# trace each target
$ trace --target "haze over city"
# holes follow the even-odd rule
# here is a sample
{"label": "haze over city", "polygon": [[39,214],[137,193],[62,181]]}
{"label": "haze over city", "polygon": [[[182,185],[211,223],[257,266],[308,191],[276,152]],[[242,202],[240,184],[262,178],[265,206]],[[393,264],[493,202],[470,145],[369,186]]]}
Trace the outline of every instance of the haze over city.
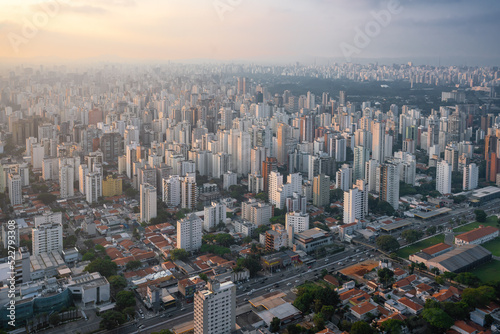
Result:
{"label": "haze over city", "polygon": [[[377,1],[363,0],[357,1],[315,0],[309,1],[287,0],[270,1],[221,0],[199,1],[117,0],[108,1],[86,0],[3,0],[0,19],[0,55],[5,61],[38,60],[49,62],[61,60],[78,60],[163,61],[168,60],[273,61],[341,62],[345,58],[340,46],[343,42],[353,44],[357,28],[364,31],[366,24],[374,20],[373,14],[385,10],[393,4],[397,9],[368,45],[352,59],[360,61],[412,61],[423,64],[492,65],[498,61],[500,45],[495,42],[500,26],[500,3],[492,0],[468,1],[464,0],[414,1]],[[36,32],[23,33],[29,24],[35,24]],[[21,38],[22,42],[17,49],[12,44],[20,43]]]}

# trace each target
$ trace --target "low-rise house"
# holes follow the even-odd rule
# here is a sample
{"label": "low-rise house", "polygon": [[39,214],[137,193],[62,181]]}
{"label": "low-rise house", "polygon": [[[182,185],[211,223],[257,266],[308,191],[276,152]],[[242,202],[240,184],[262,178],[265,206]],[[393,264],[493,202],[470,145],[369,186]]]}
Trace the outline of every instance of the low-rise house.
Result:
{"label": "low-rise house", "polygon": [[460,246],[461,245],[465,245],[472,244],[479,245],[486,242],[491,240],[499,236],[499,229],[491,226],[480,226],[479,228],[469,231],[459,235],[455,236],[455,244]]}
{"label": "low-rise house", "polygon": [[369,315],[374,316],[378,315],[378,309],[376,305],[369,301],[366,301],[358,305],[354,306],[350,310],[353,316],[360,320],[364,320],[371,316]]}
{"label": "low-rise house", "polygon": [[398,300],[399,303],[405,306],[407,312],[413,315],[417,315],[418,314],[423,310],[423,306],[417,303],[406,297],[403,297]]}

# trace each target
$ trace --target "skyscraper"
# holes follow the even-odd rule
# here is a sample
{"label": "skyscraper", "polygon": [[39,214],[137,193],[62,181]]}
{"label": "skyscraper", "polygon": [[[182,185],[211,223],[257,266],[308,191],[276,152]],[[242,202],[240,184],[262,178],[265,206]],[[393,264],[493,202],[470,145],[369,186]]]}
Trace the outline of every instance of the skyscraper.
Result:
{"label": "skyscraper", "polygon": [[380,163],[384,163],[385,151],[384,153],[385,147],[385,124],[377,121],[372,124],[372,158]]}
{"label": "skyscraper", "polygon": [[452,171],[452,167],[449,163],[443,160],[437,164],[436,179],[436,190],[443,194],[451,194]]}
{"label": "skyscraper", "polygon": [[226,215],[226,205],[216,202],[212,202],[210,206],[205,206],[204,211],[204,231],[211,232],[221,223],[225,225]]}
{"label": "skyscraper", "polygon": [[281,164],[286,164],[288,159],[287,143],[289,135],[289,125],[283,123],[279,123],[281,124],[278,124],[277,135],[277,161]]}
{"label": "skyscraper", "polygon": [[309,214],[307,213],[295,212],[289,212],[286,214],[285,225],[286,229],[288,232],[289,228],[293,228],[294,233],[299,233],[309,229]]}
{"label": "skyscraper", "polygon": [[463,190],[472,190],[478,187],[478,168],[476,164],[472,163],[467,166],[463,166]]}
{"label": "skyscraper", "polygon": [[62,213],[53,213],[51,214],[44,214],[44,215],[35,217],[35,226],[32,230],[32,247],[33,255],[37,255],[53,251],[61,251],[63,248],[63,238],[62,217]]}
{"label": "skyscraper", "polygon": [[193,173],[189,173],[181,179],[181,208],[193,209],[196,207],[197,195],[198,195],[196,183],[196,175]]}
{"label": "skyscraper", "polygon": [[313,183],[313,205],[320,207],[324,206],[329,205],[330,201],[330,177],[323,174],[321,174],[314,178]]}
{"label": "skyscraper", "polygon": [[194,334],[229,334],[234,333],[236,321],[236,287],[231,281],[222,283],[213,280],[208,282],[207,289],[195,292],[194,301]]}
{"label": "skyscraper", "polygon": [[89,204],[98,202],[98,200],[102,195],[102,174],[98,171],[94,172],[91,172],[86,175],[84,179],[79,182],[85,182],[86,200]]}
{"label": "skyscraper", "polygon": [[193,251],[197,250],[201,247],[202,243],[202,226],[203,222],[199,217],[194,214],[190,214],[189,216],[177,221],[177,248],[186,250],[187,251]]}
{"label": "skyscraper", "polygon": [[22,182],[21,177],[19,174],[15,173],[9,173],[8,176],[7,185],[9,193],[9,197],[11,205],[17,205],[22,204],[23,200],[22,193]]}
{"label": "skyscraper", "polygon": [[378,165],[378,172],[380,180],[380,199],[389,203],[396,211],[399,207],[399,169],[397,165],[389,163]]}
{"label": "skyscraper", "polygon": [[157,217],[157,200],[156,187],[147,183],[145,183],[140,185],[140,222],[149,222],[153,218]]}
{"label": "skyscraper", "polygon": [[358,180],[352,189],[344,192],[344,224],[349,224],[354,222],[357,220],[364,219],[368,212],[368,196],[367,185],[364,180]]}
{"label": "skyscraper", "polygon": [[59,174],[60,196],[62,198],[66,198],[74,196],[74,167],[68,164],[63,164],[65,165],[60,166]]}
{"label": "skyscraper", "polygon": [[370,159],[369,154],[369,150],[362,146],[356,146],[354,149],[354,153],[353,176],[353,182],[355,182],[360,179],[365,179],[365,176],[366,162]]}

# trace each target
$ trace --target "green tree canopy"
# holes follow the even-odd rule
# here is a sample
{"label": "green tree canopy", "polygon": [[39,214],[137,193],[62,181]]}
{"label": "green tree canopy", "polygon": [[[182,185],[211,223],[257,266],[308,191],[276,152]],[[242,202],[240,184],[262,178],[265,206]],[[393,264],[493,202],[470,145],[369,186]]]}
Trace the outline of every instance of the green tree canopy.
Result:
{"label": "green tree canopy", "polygon": [[398,240],[397,242],[396,238],[390,235],[382,235],[376,239],[376,243],[379,248],[384,251],[389,252],[397,250],[400,246]]}
{"label": "green tree canopy", "polygon": [[462,301],[463,301],[472,308],[479,307],[483,307],[489,304],[493,300],[495,299],[495,291],[493,287],[487,286],[482,286],[477,288],[468,288],[463,291],[462,296]]}
{"label": "green tree canopy", "polygon": [[135,260],[128,262],[126,265],[126,270],[135,270],[141,267],[142,264],[141,263],[139,260]]}
{"label": "green tree canopy", "polygon": [[117,311],[111,310],[109,310],[102,314],[101,317],[102,319],[100,323],[100,328],[106,329],[109,330],[113,329],[119,326],[124,323],[125,323],[126,319],[125,315],[122,313]]}
{"label": "green tree canopy", "polygon": [[57,196],[53,194],[49,193],[42,193],[37,196],[37,199],[43,202],[44,204],[49,205],[57,200]]}
{"label": "green tree canopy", "polygon": [[352,324],[351,329],[349,333],[352,334],[372,334],[373,332],[373,330],[371,326],[367,323],[363,321],[357,321]]}
{"label": "green tree canopy", "polygon": [[53,312],[49,317],[49,323],[53,326],[57,326],[61,322],[61,318],[59,313],[57,312]]}
{"label": "green tree canopy", "polygon": [[127,285],[127,281],[126,280],[123,276],[119,275],[113,275],[108,278],[108,282],[109,282],[112,294],[115,295],[120,291],[124,289]]}
{"label": "green tree canopy", "polygon": [[454,323],[454,319],[444,311],[439,308],[426,308],[422,313],[423,319],[427,321],[431,326],[442,329],[447,329],[451,327]]}
{"label": "green tree canopy", "polygon": [[394,273],[393,271],[387,268],[381,268],[383,269],[379,269],[377,273],[380,281],[383,285],[385,287],[386,287],[393,281]]}
{"label": "green tree canopy", "polygon": [[402,232],[402,236],[408,243],[412,243],[417,241],[422,238],[423,234],[423,232],[412,229],[410,229]]}
{"label": "green tree canopy", "polygon": [[119,292],[118,292],[116,296],[116,306],[118,310],[122,310],[128,307],[131,307],[136,305],[136,301],[134,293],[131,291],[123,290]]}
{"label": "green tree canopy", "polygon": [[275,317],[274,316],[270,324],[269,329],[270,331],[274,333],[279,331],[281,323],[281,320],[279,318]]}
{"label": "green tree canopy", "polygon": [[111,276],[116,275],[117,271],[117,265],[108,258],[97,258],[94,260],[89,264],[85,267],[85,271],[92,272],[98,272],[103,276],[107,277]]}
{"label": "green tree canopy", "polygon": [[175,261],[178,260],[184,261],[188,259],[189,258],[189,254],[185,249],[179,248],[171,251],[170,252],[170,258]]}
{"label": "green tree canopy", "polygon": [[487,215],[485,211],[483,210],[479,210],[479,209],[474,211],[476,217],[476,221],[481,222],[485,222],[487,218]]}

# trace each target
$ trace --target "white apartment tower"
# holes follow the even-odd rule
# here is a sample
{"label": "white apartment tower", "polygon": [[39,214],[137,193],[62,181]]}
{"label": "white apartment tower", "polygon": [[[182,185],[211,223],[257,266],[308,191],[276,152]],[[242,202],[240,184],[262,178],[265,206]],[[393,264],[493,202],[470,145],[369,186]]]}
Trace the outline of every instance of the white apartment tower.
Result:
{"label": "white apartment tower", "polygon": [[59,174],[60,196],[62,198],[66,198],[74,196],[74,167],[68,164],[63,164],[65,165],[60,166]]}
{"label": "white apartment tower", "polygon": [[229,334],[235,332],[236,316],[236,287],[231,281],[222,283],[215,281],[210,281],[207,286],[207,289],[196,292],[194,298],[194,334]]}
{"label": "white apartment tower", "polygon": [[357,220],[364,219],[368,212],[368,197],[367,184],[362,180],[358,180],[356,184],[353,188],[348,191],[344,192],[344,224],[349,224],[354,222]]}
{"label": "white apartment tower", "polygon": [[189,173],[184,177],[182,178],[181,183],[181,207],[183,208],[192,209],[196,208],[197,196],[196,175],[193,173]]}
{"label": "white apartment tower", "polygon": [[8,176],[7,185],[9,193],[9,197],[11,205],[17,205],[22,204],[23,200],[22,193],[22,180],[20,175],[16,173],[9,173]]}
{"label": "white apartment tower", "polygon": [[212,202],[210,206],[205,206],[204,211],[204,230],[208,232],[212,231],[221,223],[225,224],[226,216],[226,205],[216,202]]}
{"label": "white apartment tower", "polygon": [[99,172],[91,172],[84,176],[86,177],[79,182],[81,183],[85,183],[85,190],[86,200],[89,204],[98,202],[99,198],[102,197],[102,174]]}
{"label": "white apartment tower", "polygon": [[452,166],[444,160],[442,160],[437,164],[436,179],[436,190],[440,192],[442,194],[451,194],[452,169]]}
{"label": "white apartment tower", "polygon": [[192,214],[187,217],[177,221],[177,248],[181,249],[181,248],[187,251],[193,251],[197,250],[201,248],[202,242],[202,226],[203,222],[199,217],[194,214]]}
{"label": "white apartment tower", "polygon": [[472,163],[467,166],[464,166],[463,171],[463,190],[472,190],[478,187],[478,168],[476,164]]}
{"label": "white apartment tower", "polygon": [[305,213],[297,212],[288,212],[286,215],[285,226],[287,231],[289,228],[293,228],[294,233],[299,233],[305,231],[309,229],[309,214]]}
{"label": "white apartment tower", "polygon": [[165,204],[169,207],[176,207],[180,205],[181,201],[181,181],[179,175],[173,175],[168,178],[163,178],[163,186],[162,199]]}
{"label": "white apartment tower", "polygon": [[156,217],[157,215],[157,201],[156,188],[148,183],[140,184],[140,222],[147,222]]}
{"label": "white apartment tower", "polygon": [[63,248],[63,242],[62,213],[53,213],[51,214],[44,214],[44,215],[35,217],[35,226],[32,230],[32,247],[33,255],[37,255],[53,251],[61,251]]}

